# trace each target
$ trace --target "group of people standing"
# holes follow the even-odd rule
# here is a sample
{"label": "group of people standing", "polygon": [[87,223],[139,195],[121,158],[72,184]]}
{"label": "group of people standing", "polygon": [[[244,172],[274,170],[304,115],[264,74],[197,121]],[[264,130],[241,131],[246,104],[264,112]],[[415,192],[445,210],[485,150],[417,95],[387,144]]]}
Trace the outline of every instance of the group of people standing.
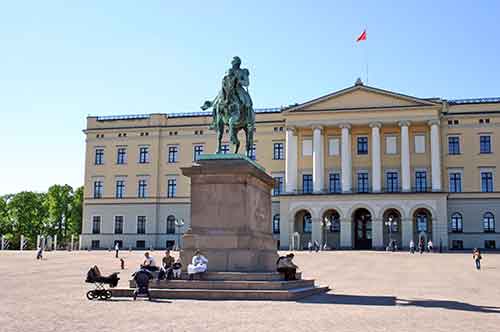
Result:
{"label": "group of people standing", "polygon": [[[422,253],[427,250],[427,252],[433,252],[434,248],[432,240],[429,240],[426,247],[425,243],[423,239],[420,239],[418,245],[418,250],[420,254],[424,254]],[[412,240],[411,240],[409,245],[411,254],[414,254],[416,249],[415,246],[415,242]]]}

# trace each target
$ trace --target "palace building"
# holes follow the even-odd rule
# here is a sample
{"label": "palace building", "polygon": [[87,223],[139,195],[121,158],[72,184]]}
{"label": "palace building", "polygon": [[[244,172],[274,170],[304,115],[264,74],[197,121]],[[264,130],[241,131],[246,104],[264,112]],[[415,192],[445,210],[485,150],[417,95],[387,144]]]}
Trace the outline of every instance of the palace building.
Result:
{"label": "palace building", "polygon": [[[301,104],[275,109],[257,109],[255,143],[250,157],[265,168],[275,179],[272,207],[272,216],[269,225],[281,249],[303,249],[310,240],[334,249],[383,249],[394,239],[402,247],[408,247],[411,240],[432,240],[435,248],[462,249],[475,247],[492,249],[500,247],[500,233],[495,220],[500,217],[500,182],[496,177],[496,170],[500,165],[500,98],[449,100],[437,98],[418,98],[365,85],[359,79],[355,85]],[[85,179],[84,218],[81,242],[81,248],[111,248],[117,242],[124,248],[157,248],[176,247],[190,224],[190,180],[182,175],[180,168],[190,166],[201,153],[214,153],[216,144],[215,132],[208,129],[212,112],[195,112],[93,117],[87,117]],[[224,151],[229,152],[229,143],[225,137]]]}

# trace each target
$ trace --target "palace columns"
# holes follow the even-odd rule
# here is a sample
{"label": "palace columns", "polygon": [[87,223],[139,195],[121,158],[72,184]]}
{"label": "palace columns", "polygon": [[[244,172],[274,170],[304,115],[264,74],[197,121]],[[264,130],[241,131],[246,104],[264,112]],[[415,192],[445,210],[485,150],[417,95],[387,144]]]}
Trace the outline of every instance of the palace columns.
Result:
{"label": "palace columns", "polygon": [[410,169],[410,154],[409,133],[409,129],[410,121],[400,121],[399,125],[401,129],[401,177],[402,191],[407,191],[405,192],[411,191],[411,183],[410,178],[411,180]]}
{"label": "palace columns", "polygon": [[321,126],[314,126],[313,129],[313,191],[317,193],[323,191],[324,182],[323,178],[324,170],[324,154],[322,128]]}
{"label": "palace columns", "polygon": [[321,218],[312,218],[312,232],[311,237],[313,244],[316,240],[321,247],[322,245],[322,223]]}
{"label": "palace columns", "polygon": [[292,193],[296,192],[297,188],[297,140],[298,140],[295,128],[286,127],[285,150],[285,157],[286,161],[285,174],[285,191],[288,193]]}
{"label": "palace columns", "polygon": [[379,249],[384,247],[383,240],[383,231],[384,229],[383,220],[378,218],[373,218],[372,221],[372,247],[375,249]]}
{"label": "palace columns", "polygon": [[341,218],[340,222],[341,226],[340,233],[340,247],[343,249],[352,249],[353,245],[352,241],[353,237],[352,230],[352,222],[350,216],[345,218]]}
{"label": "palace columns", "polygon": [[441,191],[442,187],[441,182],[441,164],[440,137],[440,133],[439,120],[428,121],[431,128],[431,169],[432,191]]}
{"label": "palace columns", "polygon": [[[401,247],[404,248],[408,248],[410,244],[410,242],[413,238],[413,220],[411,216],[408,218],[402,219],[401,222],[402,230],[401,228],[402,234],[402,242]],[[417,247],[418,243],[415,243],[415,247]]]}
{"label": "palace columns", "polygon": [[352,168],[351,143],[350,124],[343,124],[339,126],[342,130],[341,139],[341,172],[342,192],[352,192]]}
{"label": "palace columns", "polygon": [[370,123],[371,131],[371,137],[372,147],[371,151],[372,157],[372,192],[381,192],[381,158],[380,135],[380,131],[381,123],[375,122],[377,123]]}

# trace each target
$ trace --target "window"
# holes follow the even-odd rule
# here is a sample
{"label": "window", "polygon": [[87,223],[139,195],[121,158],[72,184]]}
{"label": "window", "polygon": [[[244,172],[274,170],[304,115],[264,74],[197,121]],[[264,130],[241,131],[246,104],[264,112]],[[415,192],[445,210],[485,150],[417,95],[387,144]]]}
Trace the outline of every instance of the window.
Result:
{"label": "window", "polygon": [[230,144],[223,144],[221,147],[221,153],[224,154],[228,154],[230,152],[229,145]]}
{"label": "window", "polygon": [[450,172],[449,175],[449,191],[452,192],[460,192],[462,191],[461,172]]}
{"label": "window", "polygon": [[451,155],[456,155],[460,154],[460,144],[459,137],[457,136],[449,136],[448,139],[448,154]]}
{"label": "window", "polygon": [[368,154],[368,137],[364,136],[360,136],[362,137],[357,137],[357,154],[360,155],[364,155]]}
{"label": "window", "polygon": [[452,249],[463,249],[463,240],[452,240]]}
{"label": "window", "polygon": [[94,195],[93,195],[95,199],[99,199],[102,198],[103,194],[103,182],[99,180],[95,181],[94,182]]}
{"label": "window", "polygon": [[357,177],[357,186],[358,192],[362,192],[364,192],[362,193],[369,192],[368,172],[358,172]]}
{"label": "window", "polygon": [[425,153],[425,136],[423,135],[415,135],[414,138],[415,149],[415,153],[416,153],[420,154]]}
{"label": "window", "polygon": [[175,197],[176,195],[176,179],[168,179],[167,186],[167,197],[170,198]]}
{"label": "window", "polygon": [[416,171],[415,174],[415,180],[416,192],[426,192],[427,190],[427,172],[424,170],[420,170],[422,171]]}
{"label": "window", "polygon": [[276,176],[278,177],[273,177],[274,181],[273,195],[279,195],[282,193],[283,189],[283,177],[281,176]]}
{"label": "window", "polygon": [[116,181],[116,185],[115,198],[116,198],[120,199],[124,197],[125,187],[124,180],[118,180]]}
{"label": "window", "polygon": [[93,216],[92,221],[92,234],[100,234],[101,222],[101,216]]}
{"label": "window", "polygon": [[303,139],[302,144],[302,155],[305,156],[312,156],[312,140],[310,139]]}
{"label": "window", "polygon": [[197,161],[199,156],[204,153],[204,146],[202,145],[195,145],[193,149],[193,160],[196,161]]}
{"label": "window", "polygon": [[310,174],[304,174],[303,177],[303,184],[302,182],[303,193],[311,193],[313,190],[313,182],[312,175]]}
{"label": "window", "polygon": [[167,218],[166,223],[166,233],[169,234],[175,234],[175,227],[176,227],[175,223],[176,219],[175,216],[171,215],[170,214]]}
{"label": "window", "polygon": [[416,216],[416,221],[417,233],[423,232],[427,232],[428,230],[428,217],[426,213],[418,213]]}
{"label": "window", "polygon": [[491,149],[491,136],[481,135],[480,138],[480,153],[483,154],[488,154],[492,152]]}
{"label": "window", "polygon": [[452,232],[456,233],[460,233],[463,232],[463,219],[461,214],[459,213],[453,213],[451,219],[451,228]]}
{"label": "window", "polygon": [[273,146],[273,159],[276,160],[283,160],[284,158],[284,144],[282,143],[274,143]]}
{"label": "window", "polygon": [[100,241],[98,240],[92,240],[91,243],[91,249],[100,249]]}
{"label": "window", "polygon": [[279,234],[280,232],[280,216],[281,215],[278,214],[274,215],[272,225],[273,234]]}
{"label": "window", "polygon": [[252,160],[256,160],[256,146],[254,143],[248,152],[248,155],[247,156]]}
{"label": "window", "polygon": [[103,165],[104,163],[104,149],[100,148],[99,148],[95,150],[95,165]]}
{"label": "window", "polygon": [[329,176],[329,192],[332,193],[340,193],[341,191],[341,184],[340,173],[330,173]]}
{"label": "window", "polygon": [[146,245],[144,240],[137,240],[136,243],[136,248],[139,249],[143,249],[147,246]]}
{"label": "window", "polygon": [[304,214],[303,221],[303,233],[311,233],[312,231],[312,220],[311,216],[309,212],[307,212]]}
{"label": "window", "polygon": [[393,171],[386,173],[386,188],[387,192],[399,192],[399,184],[398,173]]}
{"label": "window", "polygon": [[329,139],[329,155],[332,156],[338,156],[340,153],[340,139],[338,138],[333,138]]}
{"label": "window", "polygon": [[482,171],[481,174],[481,191],[484,192],[493,192],[493,173],[490,171]]}
{"label": "window", "polygon": [[146,216],[138,216],[137,219],[137,234],[145,234],[146,232]]}
{"label": "window", "polygon": [[114,227],[114,233],[117,234],[123,234],[123,223],[124,217],[122,216],[115,216]]}
{"label": "window", "polygon": [[494,215],[490,212],[486,212],[483,216],[483,224],[484,232],[495,232],[495,222]]}
{"label": "window", "polygon": [[397,137],[395,136],[386,136],[386,154],[397,154]]}
{"label": "window", "polygon": [[144,164],[149,162],[149,148],[147,147],[140,147],[139,152],[139,163]]}
{"label": "window", "polygon": [[147,195],[147,181],[144,179],[140,179],[138,183],[138,197],[141,198],[145,198]]}
{"label": "window", "polygon": [[494,240],[486,240],[485,239],[484,244],[485,249],[496,249],[496,241]]}
{"label": "window", "polygon": [[178,146],[169,146],[168,153],[168,163],[176,163],[178,160]]}
{"label": "window", "polygon": [[118,148],[117,151],[117,164],[125,164],[126,162],[126,148]]}

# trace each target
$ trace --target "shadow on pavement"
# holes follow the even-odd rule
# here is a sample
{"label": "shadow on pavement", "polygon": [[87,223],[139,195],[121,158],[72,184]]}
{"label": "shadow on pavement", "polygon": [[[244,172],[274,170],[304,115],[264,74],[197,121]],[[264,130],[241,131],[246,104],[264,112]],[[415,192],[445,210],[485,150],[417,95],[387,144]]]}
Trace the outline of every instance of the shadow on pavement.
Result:
{"label": "shadow on pavement", "polygon": [[410,306],[426,308],[436,308],[474,312],[491,313],[495,313],[500,314],[500,307],[488,306],[481,306],[463,302],[447,300],[434,300],[430,299],[420,300],[409,300],[396,298],[395,296],[380,296],[358,295],[350,295],[325,293],[323,294],[313,296],[296,301],[299,303],[324,304],[356,305],[377,306]]}

